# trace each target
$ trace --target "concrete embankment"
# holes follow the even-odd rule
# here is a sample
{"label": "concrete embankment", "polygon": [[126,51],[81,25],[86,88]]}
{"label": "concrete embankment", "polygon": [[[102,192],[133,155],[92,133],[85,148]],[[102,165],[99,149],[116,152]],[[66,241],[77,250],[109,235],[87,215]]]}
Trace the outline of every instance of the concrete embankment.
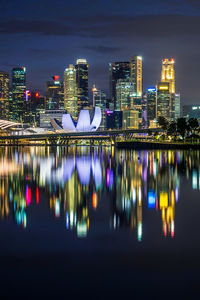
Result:
{"label": "concrete embankment", "polygon": [[159,142],[133,141],[125,141],[123,142],[116,142],[116,147],[119,149],[160,149],[166,149],[164,150],[173,149],[200,149],[200,142],[199,144],[181,143],[175,143]]}

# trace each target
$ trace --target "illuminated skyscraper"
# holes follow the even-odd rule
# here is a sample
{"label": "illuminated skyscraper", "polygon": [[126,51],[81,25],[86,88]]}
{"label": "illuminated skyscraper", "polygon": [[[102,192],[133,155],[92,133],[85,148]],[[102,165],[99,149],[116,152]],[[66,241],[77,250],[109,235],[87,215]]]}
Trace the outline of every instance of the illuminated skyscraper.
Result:
{"label": "illuminated skyscraper", "polygon": [[96,88],[94,84],[92,89],[93,97],[93,107],[99,107],[101,108],[102,118],[101,124],[100,127],[101,129],[105,129],[106,125],[105,111],[106,109],[106,94],[102,91]]}
{"label": "illuminated skyscraper", "polygon": [[150,87],[152,88],[148,88],[147,93],[147,116],[148,126],[152,127],[153,126],[153,122],[156,118],[157,112],[157,91],[156,87]]}
{"label": "illuminated skyscraper", "polygon": [[157,117],[161,117],[160,116],[167,118],[165,119],[170,119],[170,107],[171,95],[169,89],[169,83],[167,82],[159,82],[157,88]]}
{"label": "illuminated skyscraper", "polygon": [[128,62],[114,62],[116,63],[111,63],[109,64],[109,68],[110,92],[110,97],[114,107],[115,110],[116,108],[116,100],[117,102],[116,89],[117,81],[120,79],[125,80],[129,80],[130,78],[130,63]]}
{"label": "illuminated skyscraper", "polygon": [[134,129],[132,128],[137,129],[139,126],[139,122],[140,120],[139,115],[139,111],[130,109],[124,109],[122,113],[123,113],[122,116],[122,128],[125,129]]}
{"label": "illuminated skyscraper", "polygon": [[174,117],[175,115],[175,119],[176,121],[179,117],[180,119],[180,94],[177,94],[176,92],[175,97],[175,102],[174,106],[175,108],[175,112]]}
{"label": "illuminated skyscraper", "polygon": [[172,94],[176,93],[175,92],[175,71],[174,66],[175,62],[174,59],[163,59],[162,62],[161,80],[161,82],[168,82],[169,84],[169,92]]}
{"label": "illuminated skyscraper", "polygon": [[116,87],[116,110],[122,110],[127,109],[131,107],[131,96],[134,92],[134,86],[132,82],[128,79],[127,80],[121,79],[120,78],[117,82]]}
{"label": "illuminated skyscraper", "polygon": [[17,121],[23,121],[24,103],[26,99],[26,68],[22,67],[20,68],[13,68],[12,73],[12,107],[13,119]]}
{"label": "illuminated skyscraper", "polygon": [[176,120],[179,118],[180,118],[180,94],[176,94],[178,93],[174,94],[171,94],[170,112],[170,116],[171,120],[175,121]]}
{"label": "illuminated skyscraper", "polygon": [[87,60],[85,59],[77,59],[75,67],[76,71],[76,79],[78,95],[78,113],[82,109],[89,106],[88,86],[88,67]]}
{"label": "illuminated skyscraper", "polygon": [[141,97],[142,96],[143,88],[142,79],[143,81],[142,68],[142,57],[140,56],[135,56],[131,58],[130,63],[130,73],[131,81],[133,82],[136,94]]}
{"label": "illuminated skyscraper", "polygon": [[63,82],[62,82],[59,80],[60,76],[52,76],[53,81],[50,81],[46,82],[45,90],[46,98],[46,110],[53,110],[64,109],[64,97]]}
{"label": "illuminated skyscraper", "polygon": [[76,74],[76,70],[74,66],[75,65],[70,64],[68,68],[65,69],[64,74],[64,108],[67,112],[67,113],[71,114],[72,117],[76,119],[78,116],[78,100],[77,89]]}
{"label": "illuminated skyscraper", "polygon": [[93,97],[93,107],[95,107],[96,106],[101,108],[102,109],[106,109],[106,94],[102,91],[96,88],[94,84],[92,89]]}
{"label": "illuminated skyscraper", "polygon": [[9,117],[9,74],[7,72],[1,71],[0,72],[0,115],[2,119],[8,119]]}

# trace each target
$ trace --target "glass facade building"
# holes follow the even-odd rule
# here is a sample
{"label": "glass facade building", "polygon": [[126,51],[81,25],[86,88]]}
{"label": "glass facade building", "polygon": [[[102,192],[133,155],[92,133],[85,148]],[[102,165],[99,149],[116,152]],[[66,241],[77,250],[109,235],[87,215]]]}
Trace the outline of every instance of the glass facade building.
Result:
{"label": "glass facade building", "polygon": [[74,66],[70,64],[68,68],[65,69],[64,74],[64,108],[73,118],[77,119],[78,115],[78,94],[76,78],[76,70]]}
{"label": "glass facade building", "polygon": [[146,94],[147,98],[147,119],[148,125],[149,127],[152,122],[152,121],[156,119],[157,115],[157,91],[156,87],[151,87],[150,89],[149,87]]}
{"label": "glass facade building", "polygon": [[9,75],[7,72],[1,71],[0,72],[0,117],[3,119],[9,119]]}
{"label": "glass facade building", "polygon": [[50,81],[46,82],[45,88],[46,102],[46,110],[53,110],[64,109],[64,93],[63,82],[58,79],[61,77],[57,76],[53,76],[53,81]]}
{"label": "glass facade building", "polygon": [[128,79],[128,80],[119,79],[117,82],[116,87],[116,110],[122,110],[127,109],[131,107],[131,95],[134,94],[134,86],[132,82]]}
{"label": "glass facade building", "polygon": [[117,100],[116,89],[117,81],[120,79],[125,80],[130,79],[130,62],[115,62],[109,64],[109,86],[111,102],[113,103],[114,109],[116,109],[116,104]]}
{"label": "glass facade building", "polygon": [[180,94],[175,93],[177,94],[171,94],[170,113],[171,120],[174,121],[179,118],[180,118]]}
{"label": "glass facade building", "polygon": [[180,94],[177,94],[176,92],[175,97],[175,106],[174,104],[175,108],[175,119],[181,118],[180,117],[180,110],[181,112],[180,103]]}
{"label": "glass facade building", "polygon": [[24,104],[26,100],[26,68],[22,67],[18,67],[20,68],[13,68],[12,73],[12,103],[11,107],[13,118],[13,120],[23,122]]}
{"label": "glass facade building", "polygon": [[105,129],[106,127],[106,120],[105,113],[107,101],[106,94],[102,91],[96,88],[94,84],[92,89],[93,97],[93,107],[100,107],[101,109],[102,117],[101,126],[100,124],[100,129]]}
{"label": "glass facade building", "polygon": [[78,114],[82,108],[83,109],[89,106],[89,102],[88,85],[88,70],[89,66],[86,59],[78,59],[76,62],[75,68],[76,72],[76,80],[78,96]]}
{"label": "glass facade building", "polygon": [[130,63],[130,77],[132,82],[133,82],[136,94],[141,97],[143,92],[143,72],[142,57],[140,56],[135,56],[131,58]]}
{"label": "glass facade building", "polygon": [[123,110],[123,114],[122,127],[124,129],[138,129],[139,125],[139,112],[135,110],[127,109],[128,110]]}
{"label": "glass facade building", "polygon": [[160,116],[164,117],[169,120],[170,120],[170,99],[171,97],[169,89],[169,83],[165,82],[159,82],[157,88],[157,117],[161,117]]}

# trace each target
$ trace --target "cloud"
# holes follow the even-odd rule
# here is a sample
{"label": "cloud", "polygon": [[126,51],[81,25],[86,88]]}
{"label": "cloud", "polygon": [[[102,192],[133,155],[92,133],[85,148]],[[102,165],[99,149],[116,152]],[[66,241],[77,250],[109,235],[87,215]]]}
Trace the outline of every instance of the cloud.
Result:
{"label": "cloud", "polygon": [[66,24],[62,24],[62,23],[57,21],[37,20],[39,21],[33,20],[13,20],[9,21],[0,21],[0,34],[17,34],[24,33],[22,34],[29,33],[37,33],[45,35],[72,35],[75,33],[72,26],[67,26]]}
{"label": "cloud", "polygon": [[27,53],[28,51],[29,55],[38,56],[43,56],[57,54],[57,51],[56,50],[48,49],[41,49],[33,48],[29,48],[28,50],[27,48]]}
{"label": "cloud", "polygon": [[[39,21],[25,20],[0,21],[0,34],[5,34],[9,35],[14,34],[32,34],[36,33],[41,35],[50,36],[74,36],[97,39],[129,37],[132,38],[136,37],[149,38],[156,37],[163,38],[165,37],[193,35],[199,36],[200,20],[200,16],[167,15],[150,15],[148,16],[133,17],[117,16],[100,16],[84,18],[76,18],[71,17],[66,20],[57,21],[53,21],[37,20]],[[102,52],[104,50],[109,52],[118,50],[105,46],[101,46],[101,48],[93,48],[93,50]]]}
{"label": "cloud", "polygon": [[192,6],[196,8],[200,8],[200,1],[198,0],[185,0],[187,4],[190,4],[188,5]]}
{"label": "cloud", "polygon": [[98,45],[100,46],[85,46],[84,48],[91,50],[95,52],[97,52],[105,54],[114,53],[120,51],[120,48],[118,47],[114,47],[102,46]]}

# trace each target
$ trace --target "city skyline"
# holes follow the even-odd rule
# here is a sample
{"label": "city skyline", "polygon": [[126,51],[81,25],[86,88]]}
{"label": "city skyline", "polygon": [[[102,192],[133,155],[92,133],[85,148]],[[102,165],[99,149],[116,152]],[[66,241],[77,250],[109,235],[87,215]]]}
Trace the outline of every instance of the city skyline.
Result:
{"label": "city skyline", "polygon": [[[71,123],[76,122],[82,114],[83,109],[90,111],[97,104],[101,109],[103,118],[102,119],[101,128],[146,128],[146,126],[155,127],[160,117],[164,117],[169,121],[174,121],[180,117],[180,94],[175,93],[175,60],[166,58],[162,60],[161,77],[161,82],[157,81],[155,88],[157,91],[153,101],[148,93],[149,89],[145,91],[143,89],[143,57],[139,55],[130,57],[130,61],[122,62],[113,62],[109,64],[109,93],[105,100],[95,99],[94,84],[90,94],[93,93],[92,98],[89,99],[88,73],[89,69],[89,64],[85,58],[78,58],[75,65],[71,64],[65,69],[63,79],[57,75],[52,76],[53,80],[45,82],[45,94],[41,96],[38,90],[30,91],[27,86],[26,75],[26,67],[12,68],[12,82],[9,93],[4,93],[8,89],[9,77],[7,81],[5,74],[7,73],[0,71],[2,75],[1,80],[1,118],[8,120],[19,121],[28,125],[39,126],[44,125],[42,119],[47,118],[45,122],[48,128],[53,121],[56,130],[67,127],[62,124],[61,126],[63,110],[72,117]],[[108,115],[107,110],[113,111],[112,116]],[[148,108],[148,100],[150,100],[152,108]],[[153,108],[154,113],[149,113]],[[109,116],[112,118],[108,121]]]}
{"label": "city skyline", "polygon": [[176,61],[177,71],[177,90],[181,91],[183,104],[199,103],[198,88],[199,65],[198,58],[200,46],[198,40],[198,26],[200,22],[200,7],[196,1],[165,1],[155,0],[150,2],[145,0],[139,2],[127,0],[125,2],[110,0],[106,1],[78,1],[74,4],[59,0],[55,8],[55,3],[51,0],[38,2],[39,7],[37,11],[37,2],[31,0],[28,4],[23,0],[17,4],[12,0],[7,3],[3,1],[1,14],[1,28],[0,33],[2,41],[0,65],[0,69],[7,71],[16,66],[27,66],[27,79],[29,89],[38,88],[43,92],[44,88],[43,82],[55,74],[62,75],[65,68],[79,57],[85,57],[90,66],[90,90],[94,82],[102,90],[108,91],[108,63],[114,61],[125,61],[135,53],[141,54],[144,59],[144,89],[153,84],[160,75],[160,62],[163,57],[173,57]]}
{"label": "city skyline", "polygon": [[[145,78],[144,74],[144,57],[140,55],[134,55],[128,59],[122,60],[120,61],[114,60],[108,63],[107,68],[107,90],[97,84],[91,77],[90,70],[92,66],[88,63],[87,67],[89,67],[87,71],[88,73],[88,83],[89,103],[92,104],[92,93],[94,85],[99,89],[105,92],[108,98],[112,98],[112,94],[110,84],[110,71],[111,65],[120,64],[130,64],[128,73],[127,78],[131,78],[129,79],[134,82],[135,90],[137,90],[137,84],[132,77],[131,72],[131,60],[138,57],[142,60],[141,75],[139,75],[141,83],[140,84],[140,95],[149,89],[150,87],[155,86],[159,83],[160,79],[160,75],[154,80],[147,86],[144,85],[143,82]],[[30,72],[25,65],[13,65],[8,68],[0,69],[0,72],[7,73],[9,77],[9,83],[11,89],[12,87],[12,80],[13,75],[12,73],[14,69],[25,69],[26,75],[26,89],[34,92],[37,91],[43,96],[47,95],[46,94],[46,88],[47,88],[46,84],[51,83],[53,77],[58,78],[59,82],[65,83],[64,82],[65,71],[71,66],[76,66],[75,62],[79,60],[83,60],[87,62],[87,58],[76,58],[75,60],[70,62],[66,67],[63,67],[63,71],[59,74],[55,72],[46,76],[48,77],[43,79],[45,80],[41,83],[39,83],[43,86],[41,90],[39,87],[35,86],[31,88],[30,78],[34,78],[30,74]],[[173,60],[176,66],[176,60],[173,58],[165,58],[167,57],[161,59],[159,66],[160,68],[160,74],[162,71],[162,64],[163,60],[167,60],[169,59]],[[176,79],[176,86],[177,84],[177,77]],[[27,79],[27,73],[29,74]],[[138,75],[135,75],[137,79]],[[161,81],[165,82],[164,80]]]}

